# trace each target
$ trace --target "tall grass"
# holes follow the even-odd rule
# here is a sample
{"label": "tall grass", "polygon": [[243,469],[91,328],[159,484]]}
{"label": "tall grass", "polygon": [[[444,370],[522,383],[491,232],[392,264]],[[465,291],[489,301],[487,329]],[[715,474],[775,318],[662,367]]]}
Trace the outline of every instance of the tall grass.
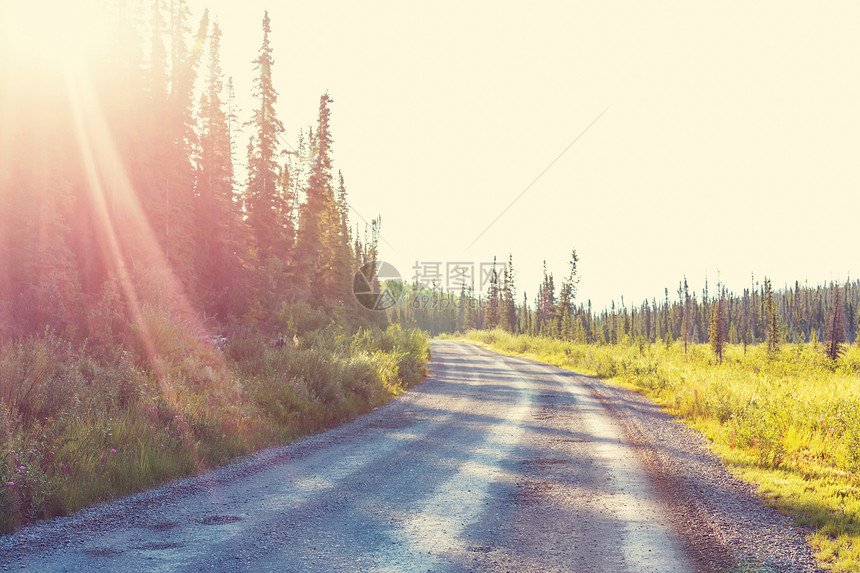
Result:
{"label": "tall grass", "polygon": [[85,506],[226,463],[236,457],[336,425],[374,408],[421,379],[430,346],[425,334],[393,326],[386,329],[360,330],[355,336],[334,327],[300,336],[278,349],[261,335],[249,333],[234,338],[223,352],[191,335],[165,315],[154,311],[146,314],[150,341],[128,350],[113,348],[109,357],[85,348],[73,348],[50,332],[0,347],[0,532],[8,532],[29,521],[70,513]]}
{"label": "tall grass", "polygon": [[558,340],[511,335],[501,331],[469,332],[465,338],[507,353],[523,355],[613,381],[648,395],[672,413],[682,417],[704,433],[717,451],[741,476],[759,485],[762,498],[813,531],[809,539],[821,561],[834,571],[860,571],[860,347],[852,347],[834,364],[817,344],[784,345],[776,355],[769,355],[764,347],[728,346],[722,364],[717,363],[707,345],[694,345],[686,355],[682,345],[649,344],[643,341],[629,345],[603,346],[572,345]]}

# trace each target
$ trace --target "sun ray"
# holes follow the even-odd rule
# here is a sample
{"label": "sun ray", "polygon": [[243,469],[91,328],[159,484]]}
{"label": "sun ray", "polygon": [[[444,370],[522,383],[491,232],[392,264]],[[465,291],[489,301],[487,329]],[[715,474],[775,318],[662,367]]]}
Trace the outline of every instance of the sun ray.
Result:
{"label": "sun ray", "polygon": [[145,349],[154,368],[158,381],[169,400],[173,400],[174,396],[168,382],[166,371],[155,347],[143,316],[142,307],[125,261],[109,209],[100,161],[96,155],[104,155],[105,150],[104,146],[95,147],[91,133],[92,126],[96,126],[97,138],[103,141],[106,136],[92,108],[92,94],[88,92],[82,98],[80,79],[67,75],[67,81],[69,101],[73,117],[76,137],[90,198],[98,218],[101,240],[107,247],[110,254],[113,269],[117,274],[133,321],[138,328]]}
{"label": "sun ray", "polygon": [[44,0],[36,2],[25,0],[4,0],[0,5],[0,30],[2,34],[2,46],[6,52],[7,63],[17,66],[22,71],[37,74],[58,66],[68,69],[81,67],[104,47],[108,34],[106,4],[98,0],[77,0],[73,2],[62,0]]}

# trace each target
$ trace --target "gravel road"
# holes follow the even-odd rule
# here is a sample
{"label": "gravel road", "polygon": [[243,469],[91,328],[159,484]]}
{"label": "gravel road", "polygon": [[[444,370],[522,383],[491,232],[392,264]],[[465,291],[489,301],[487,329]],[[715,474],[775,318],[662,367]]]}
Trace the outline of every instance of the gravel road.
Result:
{"label": "gravel road", "polygon": [[802,536],[785,517],[761,505],[750,488],[725,471],[698,435],[660,411],[652,402],[637,395],[570,372],[525,359],[502,356],[466,343],[434,342],[430,376],[404,396],[347,425],[282,448],[267,450],[233,465],[61,519],[34,525],[0,539],[0,571],[434,571],[714,572],[819,571]]}

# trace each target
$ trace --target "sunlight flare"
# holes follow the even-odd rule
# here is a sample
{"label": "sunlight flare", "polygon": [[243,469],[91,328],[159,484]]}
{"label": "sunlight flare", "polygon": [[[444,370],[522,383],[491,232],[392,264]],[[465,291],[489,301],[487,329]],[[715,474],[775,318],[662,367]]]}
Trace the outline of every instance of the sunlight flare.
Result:
{"label": "sunlight flare", "polygon": [[60,0],[27,1],[23,0],[9,0],[0,4],[0,28],[2,35],[0,42],[6,65],[16,66],[16,74],[37,77],[50,71],[59,69],[79,71],[86,67],[87,61],[105,45],[109,23],[108,12],[100,1],[88,0],[71,2]]}

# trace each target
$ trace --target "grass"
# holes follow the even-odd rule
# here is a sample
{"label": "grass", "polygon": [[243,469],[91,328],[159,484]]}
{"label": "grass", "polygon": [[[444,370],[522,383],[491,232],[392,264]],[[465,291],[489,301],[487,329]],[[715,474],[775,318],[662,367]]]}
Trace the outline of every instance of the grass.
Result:
{"label": "grass", "polygon": [[672,413],[685,419],[708,438],[713,448],[740,477],[756,485],[766,503],[795,518],[797,524],[812,530],[808,539],[822,565],[833,571],[860,571],[860,348],[852,347],[834,364],[813,344],[784,345],[776,355],[768,355],[764,347],[729,346],[722,364],[718,364],[707,345],[693,345],[685,356],[683,345],[649,344],[645,342],[613,346],[574,345],[563,341],[507,334],[501,331],[467,332],[464,338],[509,354],[520,355],[609,380],[649,396]]}
{"label": "grass", "polygon": [[154,312],[150,315],[150,343],[129,351],[120,346],[109,351],[72,347],[50,332],[0,347],[0,533],[12,531],[27,522],[73,512],[81,508],[212,468],[259,449],[283,443],[342,423],[387,401],[421,379],[430,346],[424,333],[392,326],[385,330],[376,328],[351,334],[333,326],[300,336],[279,349],[255,333],[235,337],[223,351],[171,323],[171,317]]}

